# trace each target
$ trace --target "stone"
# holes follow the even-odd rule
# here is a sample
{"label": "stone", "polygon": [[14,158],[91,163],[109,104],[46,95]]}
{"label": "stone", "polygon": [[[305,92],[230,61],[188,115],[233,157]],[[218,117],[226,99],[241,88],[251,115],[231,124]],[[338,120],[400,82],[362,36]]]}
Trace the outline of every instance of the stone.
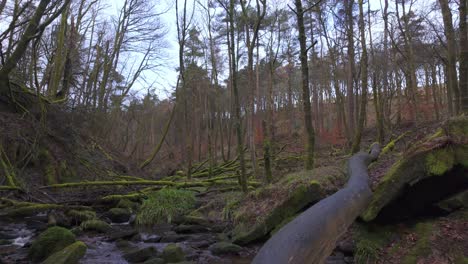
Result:
{"label": "stone", "polygon": [[138,234],[138,233],[135,229],[131,229],[129,230],[121,230],[113,232],[109,237],[109,241],[114,241],[120,239],[128,239]]}
{"label": "stone", "polygon": [[85,255],[87,248],[87,247],[83,242],[79,241],[76,242],[55,253],[48,257],[42,264],[77,264],[80,259]]}
{"label": "stone", "polygon": [[145,264],[164,264],[166,263],[164,259],[160,258],[153,258],[149,259],[142,263]]}
{"label": "stone", "polygon": [[199,225],[180,225],[176,227],[173,230],[178,233],[186,234],[201,233],[209,231],[206,227]]}
{"label": "stone", "polygon": [[178,245],[171,243],[173,244],[168,244],[164,249],[162,253],[162,256],[165,261],[171,263],[175,263],[180,262],[185,260],[185,255],[181,247],[177,246]]}
{"label": "stone", "polygon": [[61,250],[76,241],[75,236],[71,231],[65,228],[56,226],[49,228],[38,236],[34,241],[31,246],[29,250],[29,258],[34,262],[38,262],[46,258],[52,254],[56,252]]}
{"label": "stone", "polygon": [[132,214],[130,210],[125,208],[113,208],[108,211],[108,216],[111,221],[115,223],[122,223],[127,222],[129,221]]}
{"label": "stone", "polygon": [[228,242],[217,242],[219,243],[212,244],[209,248],[209,249],[214,255],[233,254],[238,254],[242,249],[243,248],[235,244]]}
{"label": "stone", "polygon": [[157,256],[158,252],[156,248],[154,247],[145,247],[147,248],[133,250],[123,255],[123,258],[130,262],[134,263],[143,262],[153,257]]}

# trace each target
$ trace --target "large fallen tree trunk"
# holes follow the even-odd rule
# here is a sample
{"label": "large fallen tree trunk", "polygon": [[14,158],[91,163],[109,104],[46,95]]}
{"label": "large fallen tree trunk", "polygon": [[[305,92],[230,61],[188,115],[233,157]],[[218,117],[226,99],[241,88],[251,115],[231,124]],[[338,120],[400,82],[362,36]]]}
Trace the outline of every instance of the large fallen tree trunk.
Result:
{"label": "large fallen tree trunk", "polygon": [[369,153],[360,152],[351,157],[348,164],[348,172],[350,178],[346,186],[334,194],[320,201],[304,212],[288,224],[282,228],[266,242],[254,259],[252,263],[256,264],[273,263],[323,263],[326,258],[330,255],[334,248],[337,240],[366,208],[370,201],[372,194],[369,184],[367,166],[378,157],[380,150],[380,146],[374,143]]}

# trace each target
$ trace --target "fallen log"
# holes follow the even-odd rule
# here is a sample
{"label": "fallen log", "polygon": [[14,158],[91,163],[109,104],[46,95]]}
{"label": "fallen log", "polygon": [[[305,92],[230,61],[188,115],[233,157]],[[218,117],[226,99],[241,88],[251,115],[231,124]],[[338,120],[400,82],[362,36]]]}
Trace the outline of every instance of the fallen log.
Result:
{"label": "fallen log", "polygon": [[256,264],[273,263],[323,263],[333,250],[338,239],[354,221],[366,208],[370,201],[372,194],[369,183],[367,167],[372,161],[376,160],[380,153],[380,146],[377,144],[373,144],[369,153],[360,152],[352,156],[348,163],[348,173],[350,177],[346,186],[334,194],[320,201],[308,209],[282,228],[265,243],[256,256],[252,263]]}

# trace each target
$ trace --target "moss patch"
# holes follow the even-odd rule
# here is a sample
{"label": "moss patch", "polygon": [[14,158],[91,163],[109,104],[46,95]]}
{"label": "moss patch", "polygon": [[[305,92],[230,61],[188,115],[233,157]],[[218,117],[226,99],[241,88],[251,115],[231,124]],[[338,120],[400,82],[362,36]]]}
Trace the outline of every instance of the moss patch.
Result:
{"label": "moss patch", "polygon": [[235,227],[233,231],[233,241],[237,244],[244,245],[264,237],[270,233],[276,227],[283,224],[286,219],[292,220],[292,217],[302,210],[330,194],[336,191],[343,186],[346,179],[346,175],[343,169],[339,167],[321,167],[311,171],[307,171],[290,174],[285,177],[276,183],[257,190],[251,193],[244,199],[240,202],[238,207],[230,210],[235,211],[234,216]]}
{"label": "moss patch", "polygon": [[78,241],[74,243],[57,252],[53,254],[45,260],[42,264],[75,264],[85,255],[87,248],[87,247],[83,242],[79,241]]}
{"label": "moss patch", "polygon": [[431,254],[432,250],[431,249],[430,239],[432,234],[434,225],[431,223],[418,223],[415,227],[415,232],[417,236],[417,242],[404,257],[402,260],[402,264],[417,264],[419,257],[425,257]]}
{"label": "moss patch", "polygon": [[30,259],[34,262],[38,262],[44,259],[54,253],[62,249],[75,242],[75,235],[69,230],[65,228],[59,227],[51,227],[39,235],[33,242],[29,251],[29,255]]}
{"label": "moss patch", "polygon": [[73,221],[77,222],[75,223],[80,223],[84,221],[91,220],[96,218],[96,214],[94,211],[86,210],[71,210],[67,212],[67,215],[71,217]]}
{"label": "moss patch", "polygon": [[356,251],[354,257],[355,263],[358,264],[375,263],[378,259],[380,253],[385,246],[390,242],[393,231],[388,227],[375,226],[363,225],[357,225],[355,232],[356,247]]}
{"label": "moss patch", "polygon": [[111,230],[112,230],[111,226],[107,223],[101,220],[95,219],[91,219],[93,220],[88,220],[81,223],[80,228],[83,230],[87,230],[96,231],[101,233],[105,233],[110,231]]}

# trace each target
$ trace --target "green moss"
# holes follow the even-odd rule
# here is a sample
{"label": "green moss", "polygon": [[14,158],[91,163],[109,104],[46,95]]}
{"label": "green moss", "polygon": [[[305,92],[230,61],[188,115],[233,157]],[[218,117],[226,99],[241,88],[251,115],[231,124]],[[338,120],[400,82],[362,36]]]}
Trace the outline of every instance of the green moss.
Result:
{"label": "green moss", "polygon": [[84,221],[91,220],[96,218],[96,214],[94,211],[84,210],[71,210],[67,212],[67,215],[73,218],[75,221],[80,223]]}
{"label": "green moss", "polygon": [[170,223],[174,218],[188,213],[195,205],[195,198],[194,193],[189,191],[166,188],[148,195],[148,199],[144,201],[136,218],[137,225],[144,226],[167,222]]}
{"label": "green moss", "polygon": [[22,206],[18,208],[18,206],[15,206],[16,208],[11,209],[6,212],[10,216],[27,216],[46,211],[53,209],[63,209],[64,207],[63,205],[51,204],[35,204],[31,203],[30,205]]}
{"label": "green moss", "polygon": [[116,207],[119,208],[124,208],[132,210],[132,211],[138,209],[139,205],[140,206],[137,202],[133,202],[130,200],[126,198],[124,198],[119,201]]}
{"label": "green moss", "polygon": [[141,199],[146,198],[147,198],[147,195],[143,193],[129,193],[131,194],[121,195],[109,195],[101,198],[102,201],[106,202],[119,201],[124,199],[129,200],[135,202],[139,202]]}
{"label": "green moss", "polygon": [[462,255],[458,255],[460,256],[457,256],[454,262],[456,264],[468,264],[468,257]]}
{"label": "green moss", "polygon": [[182,249],[178,246],[176,244],[170,243],[172,244],[169,244],[163,249],[162,256],[165,261],[170,263],[174,263],[178,262],[183,261],[185,260],[185,256]]}
{"label": "green moss", "polygon": [[438,203],[437,206],[442,209],[448,212],[451,212],[461,208],[468,208],[468,190],[465,190],[450,197]]}
{"label": "green moss", "polygon": [[57,252],[53,254],[45,260],[42,264],[75,264],[85,255],[87,248],[86,244],[80,241],[78,241],[74,243]]}
{"label": "green moss", "polygon": [[88,220],[81,223],[80,228],[83,230],[89,230],[96,231],[101,233],[105,233],[110,231],[111,230],[112,230],[111,226],[107,223],[101,220],[95,219],[91,219],[93,220]]}
{"label": "green moss", "polygon": [[29,251],[29,256],[32,261],[38,262],[44,259],[54,253],[62,249],[75,242],[75,235],[69,230],[65,228],[55,226],[48,229],[39,235],[33,242]]}
{"label": "green moss", "polygon": [[375,263],[378,259],[380,251],[390,242],[391,236],[393,232],[389,227],[373,226],[362,225],[358,225],[355,233],[356,247],[356,251],[354,257],[355,263],[358,264]]}
{"label": "green moss", "polygon": [[417,240],[416,244],[412,247],[402,260],[402,264],[417,264],[419,258],[429,256],[432,251],[431,249],[430,238],[433,232],[434,226],[432,223],[426,223],[418,223],[415,227],[415,232],[417,236]]}
{"label": "green moss", "polygon": [[445,173],[453,167],[455,162],[455,158],[454,154],[452,150],[448,148],[444,148],[442,149],[434,150],[427,154],[426,159],[426,166],[427,172],[433,175],[441,175]]}

